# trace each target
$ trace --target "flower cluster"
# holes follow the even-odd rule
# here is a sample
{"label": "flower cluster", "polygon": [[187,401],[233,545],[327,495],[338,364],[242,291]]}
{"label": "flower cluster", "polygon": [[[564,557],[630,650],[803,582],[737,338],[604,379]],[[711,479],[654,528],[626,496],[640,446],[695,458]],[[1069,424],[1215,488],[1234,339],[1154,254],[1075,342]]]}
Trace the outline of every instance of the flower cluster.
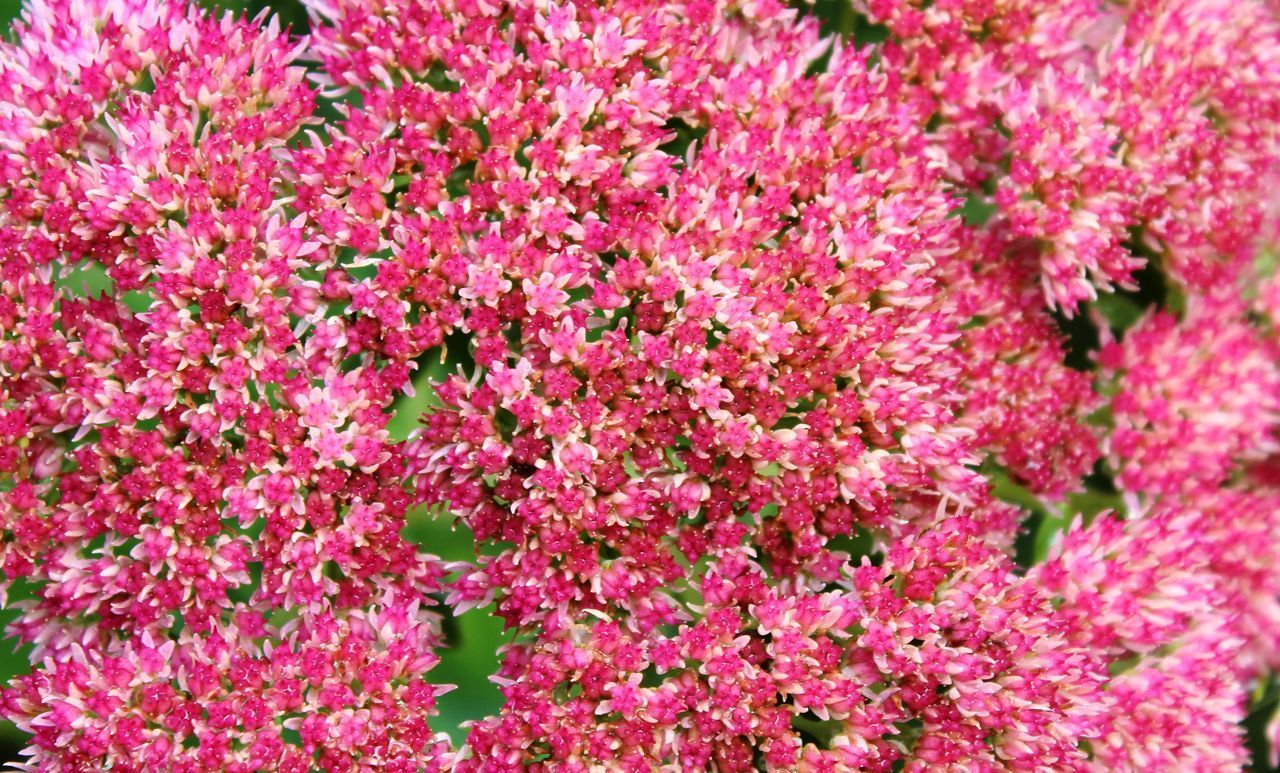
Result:
{"label": "flower cluster", "polygon": [[0,62],[3,190],[0,379],[4,536],[0,554],[6,584],[22,583],[28,592],[12,632],[33,645],[34,674],[15,681],[5,696],[5,711],[33,733],[34,766],[85,769],[188,770],[308,769],[313,760],[337,770],[357,759],[410,771],[438,756],[424,719],[437,691],[426,679],[440,635],[431,607],[445,569],[398,534],[411,500],[403,484],[405,456],[387,436],[387,410],[410,371],[404,361],[358,346],[359,319],[329,313],[324,278],[334,261],[287,201],[290,144],[315,113],[317,98],[293,43],[273,26],[208,16],[171,2],[54,0],[32,4]]}
{"label": "flower cluster", "polygon": [[[308,0],[309,30],[207,13],[176,0],[30,0],[10,43],[0,45],[0,580],[20,613],[7,632],[30,647],[33,669],[0,692],[0,712],[31,734],[30,770],[854,770],[1235,770],[1249,759],[1241,722],[1280,660],[1280,302],[1265,269],[1280,226],[1270,194],[1280,179],[1280,14],[1265,0],[1002,0],[858,0],[839,10],[853,34],[779,0]],[[488,605],[511,632],[500,654],[501,711],[469,722],[458,744],[433,717],[451,676],[436,670],[452,618]],[[403,536],[410,518],[454,519],[476,537],[473,560],[446,563]],[[416,389],[431,405],[407,437],[389,425]]]}

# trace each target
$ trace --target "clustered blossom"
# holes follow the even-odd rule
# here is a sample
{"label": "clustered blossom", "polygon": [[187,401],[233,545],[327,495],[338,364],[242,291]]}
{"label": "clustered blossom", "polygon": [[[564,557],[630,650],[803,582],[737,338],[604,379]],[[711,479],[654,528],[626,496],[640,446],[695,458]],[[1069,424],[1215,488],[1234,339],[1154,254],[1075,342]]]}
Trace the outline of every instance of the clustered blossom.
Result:
{"label": "clustered blossom", "polygon": [[1122,341],[1106,343],[1097,357],[1104,376],[1119,384],[1111,403],[1113,427],[1106,441],[1119,484],[1127,491],[1161,494],[1186,493],[1217,489],[1246,461],[1258,461],[1280,451],[1273,429],[1280,414],[1280,349],[1247,321],[1243,302],[1216,293],[1191,298],[1181,320],[1166,312],[1149,315],[1127,332]]}
{"label": "clustered blossom", "polygon": [[[33,669],[0,692],[0,713],[31,734],[30,770],[905,770],[1238,770],[1249,760],[1241,722],[1280,660],[1280,293],[1264,269],[1280,227],[1271,193],[1280,178],[1280,9],[1262,0],[1002,0],[857,0],[842,10],[876,41],[825,29],[809,9],[776,1],[309,0],[309,30],[208,13],[175,0],[31,0],[0,57],[0,579],[20,614],[7,631],[30,648]],[[503,708],[467,723],[457,744],[436,723],[447,619],[489,604],[508,629],[495,681]],[[454,519],[476,537],[474,559],[446,563],[401,535],[410,518]],[[432,404],[407,437],[389,424],[416,389]],[[1079,508],[1080,495],[1105,497],[1108,510]]]}
{"label": "clustered blossom", "polygon": [[[438,688],[426,681],[440,635],[431,607],[445,569],[398,535],[410,500],[403,485],[404,455],[388,437],[386,411],[411,370],[404,360],[360,344],[359,320],[322,304],[329,256],[285,198],[290,143],[312,119],[317,96],[297,58],[299,46],[274,28],[161,1],[33,3],[0,60],[3,191],[0,374],[4,530],[0,561],[7,581],[31,588],[12,633],[33,645],[34,670],[5,693],[5,711],[33,734],[35,768],[99,769],[168,770],[307,770],[314,761],[335,770],[361,761],[411,771],[441,756],[425,722]],[[107,293],[85,293],[90,275],[105,279]]]}

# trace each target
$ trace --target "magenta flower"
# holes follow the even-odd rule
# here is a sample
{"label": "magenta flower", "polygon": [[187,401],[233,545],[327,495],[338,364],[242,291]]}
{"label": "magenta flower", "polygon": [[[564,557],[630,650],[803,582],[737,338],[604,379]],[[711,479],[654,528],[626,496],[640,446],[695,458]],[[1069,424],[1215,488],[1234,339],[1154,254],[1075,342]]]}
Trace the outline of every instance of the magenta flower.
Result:
{"label": "magenta flower", "polygon": [[[839,9],[863,34],[843,34],[779,0],[604,3],[312,0],[306,34],[163,0],[33,0],[0,50],[0,581],[19,613],[7,633],[30,647],[32,669],[0,691],[0,713],[29,734],[28,770],[1010,770],[1239,770],[1250,758],[1242,721],[1263,709],[1280,648],[1280,396],[1275,185],[1280,172],[1280,9],[1265,0],[1167,0],[1133,3],[870,0]],[[436,670],[456,617],[489,604],[507,629],[495,682],[504,705],[450,737],[436,707],[455,675]],[[460,523],[476,539],[472,559],[444,562],[401,534],[412,518]],[[429,406],[408,438],[392,423],[416,392]]]}

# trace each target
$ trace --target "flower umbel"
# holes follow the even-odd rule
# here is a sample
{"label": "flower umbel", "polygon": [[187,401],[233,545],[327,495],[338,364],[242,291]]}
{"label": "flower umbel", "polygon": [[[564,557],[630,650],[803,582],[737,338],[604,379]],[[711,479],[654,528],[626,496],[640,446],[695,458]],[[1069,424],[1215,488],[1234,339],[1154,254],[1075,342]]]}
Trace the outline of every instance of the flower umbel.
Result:
{"label": "flower umbel", "polygon": [[[0,692],[0,711],[32,737],[23,765],[32,770],[1005,770],[1236,770],[1250,758],[1241,721],[1264,707],[1280,637],[1277,442],[1280,401],[1274,281],[1280,34],[1276,5],[1258,0],[1170,0],[1132,3],[873,0],[830,11],[775,1],[308,0],[308,29],[209,13],[175,0],[31,0],[0,54],[0,581],[19,613],[7,632],[29,648],[33,668]],[[455,679],[438,665],[460,615],[481,607],[503,621],[498,712],[447,727],[436,704]],[[468,561],[444,561],[407,537],[407,523],[454,522],[476,541]],[[392,420],[427,405],[411,433]]]}

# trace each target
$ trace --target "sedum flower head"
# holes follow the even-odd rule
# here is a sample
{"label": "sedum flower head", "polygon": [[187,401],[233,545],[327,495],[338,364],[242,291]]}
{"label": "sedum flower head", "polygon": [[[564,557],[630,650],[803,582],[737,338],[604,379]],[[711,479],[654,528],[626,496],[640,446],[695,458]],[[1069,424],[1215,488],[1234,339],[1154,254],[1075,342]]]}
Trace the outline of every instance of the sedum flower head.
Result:
{"label": "sedum flower head", "polygon": [[[579,3],[542,0],[311,0],[306,33],[159,0],[31,0],[0,57],[0,578],[19,614],[7,631],[29,647],[33,669],[0,692],[0,712],[30,734],[29,770],[950,770],[1233,770],[1248,760],[1242,728],[1253,690],[1277,663],[1277,362],[1273,271],[1280,48],[1274,3],[1180,0],[1123,4],[867,0],[842,9],[864,34],[838,35],[810,11],[772,0]],[[503,706],[450,740],[435,706],[455,677],[436,669],[454,617],[489,604],[508,629],[494,676]],[[476,538],[470,561],[443,561],[401,535],[409,519],[454,519]],[[392,423],[416,389],[430,402],[412,433]]]}

